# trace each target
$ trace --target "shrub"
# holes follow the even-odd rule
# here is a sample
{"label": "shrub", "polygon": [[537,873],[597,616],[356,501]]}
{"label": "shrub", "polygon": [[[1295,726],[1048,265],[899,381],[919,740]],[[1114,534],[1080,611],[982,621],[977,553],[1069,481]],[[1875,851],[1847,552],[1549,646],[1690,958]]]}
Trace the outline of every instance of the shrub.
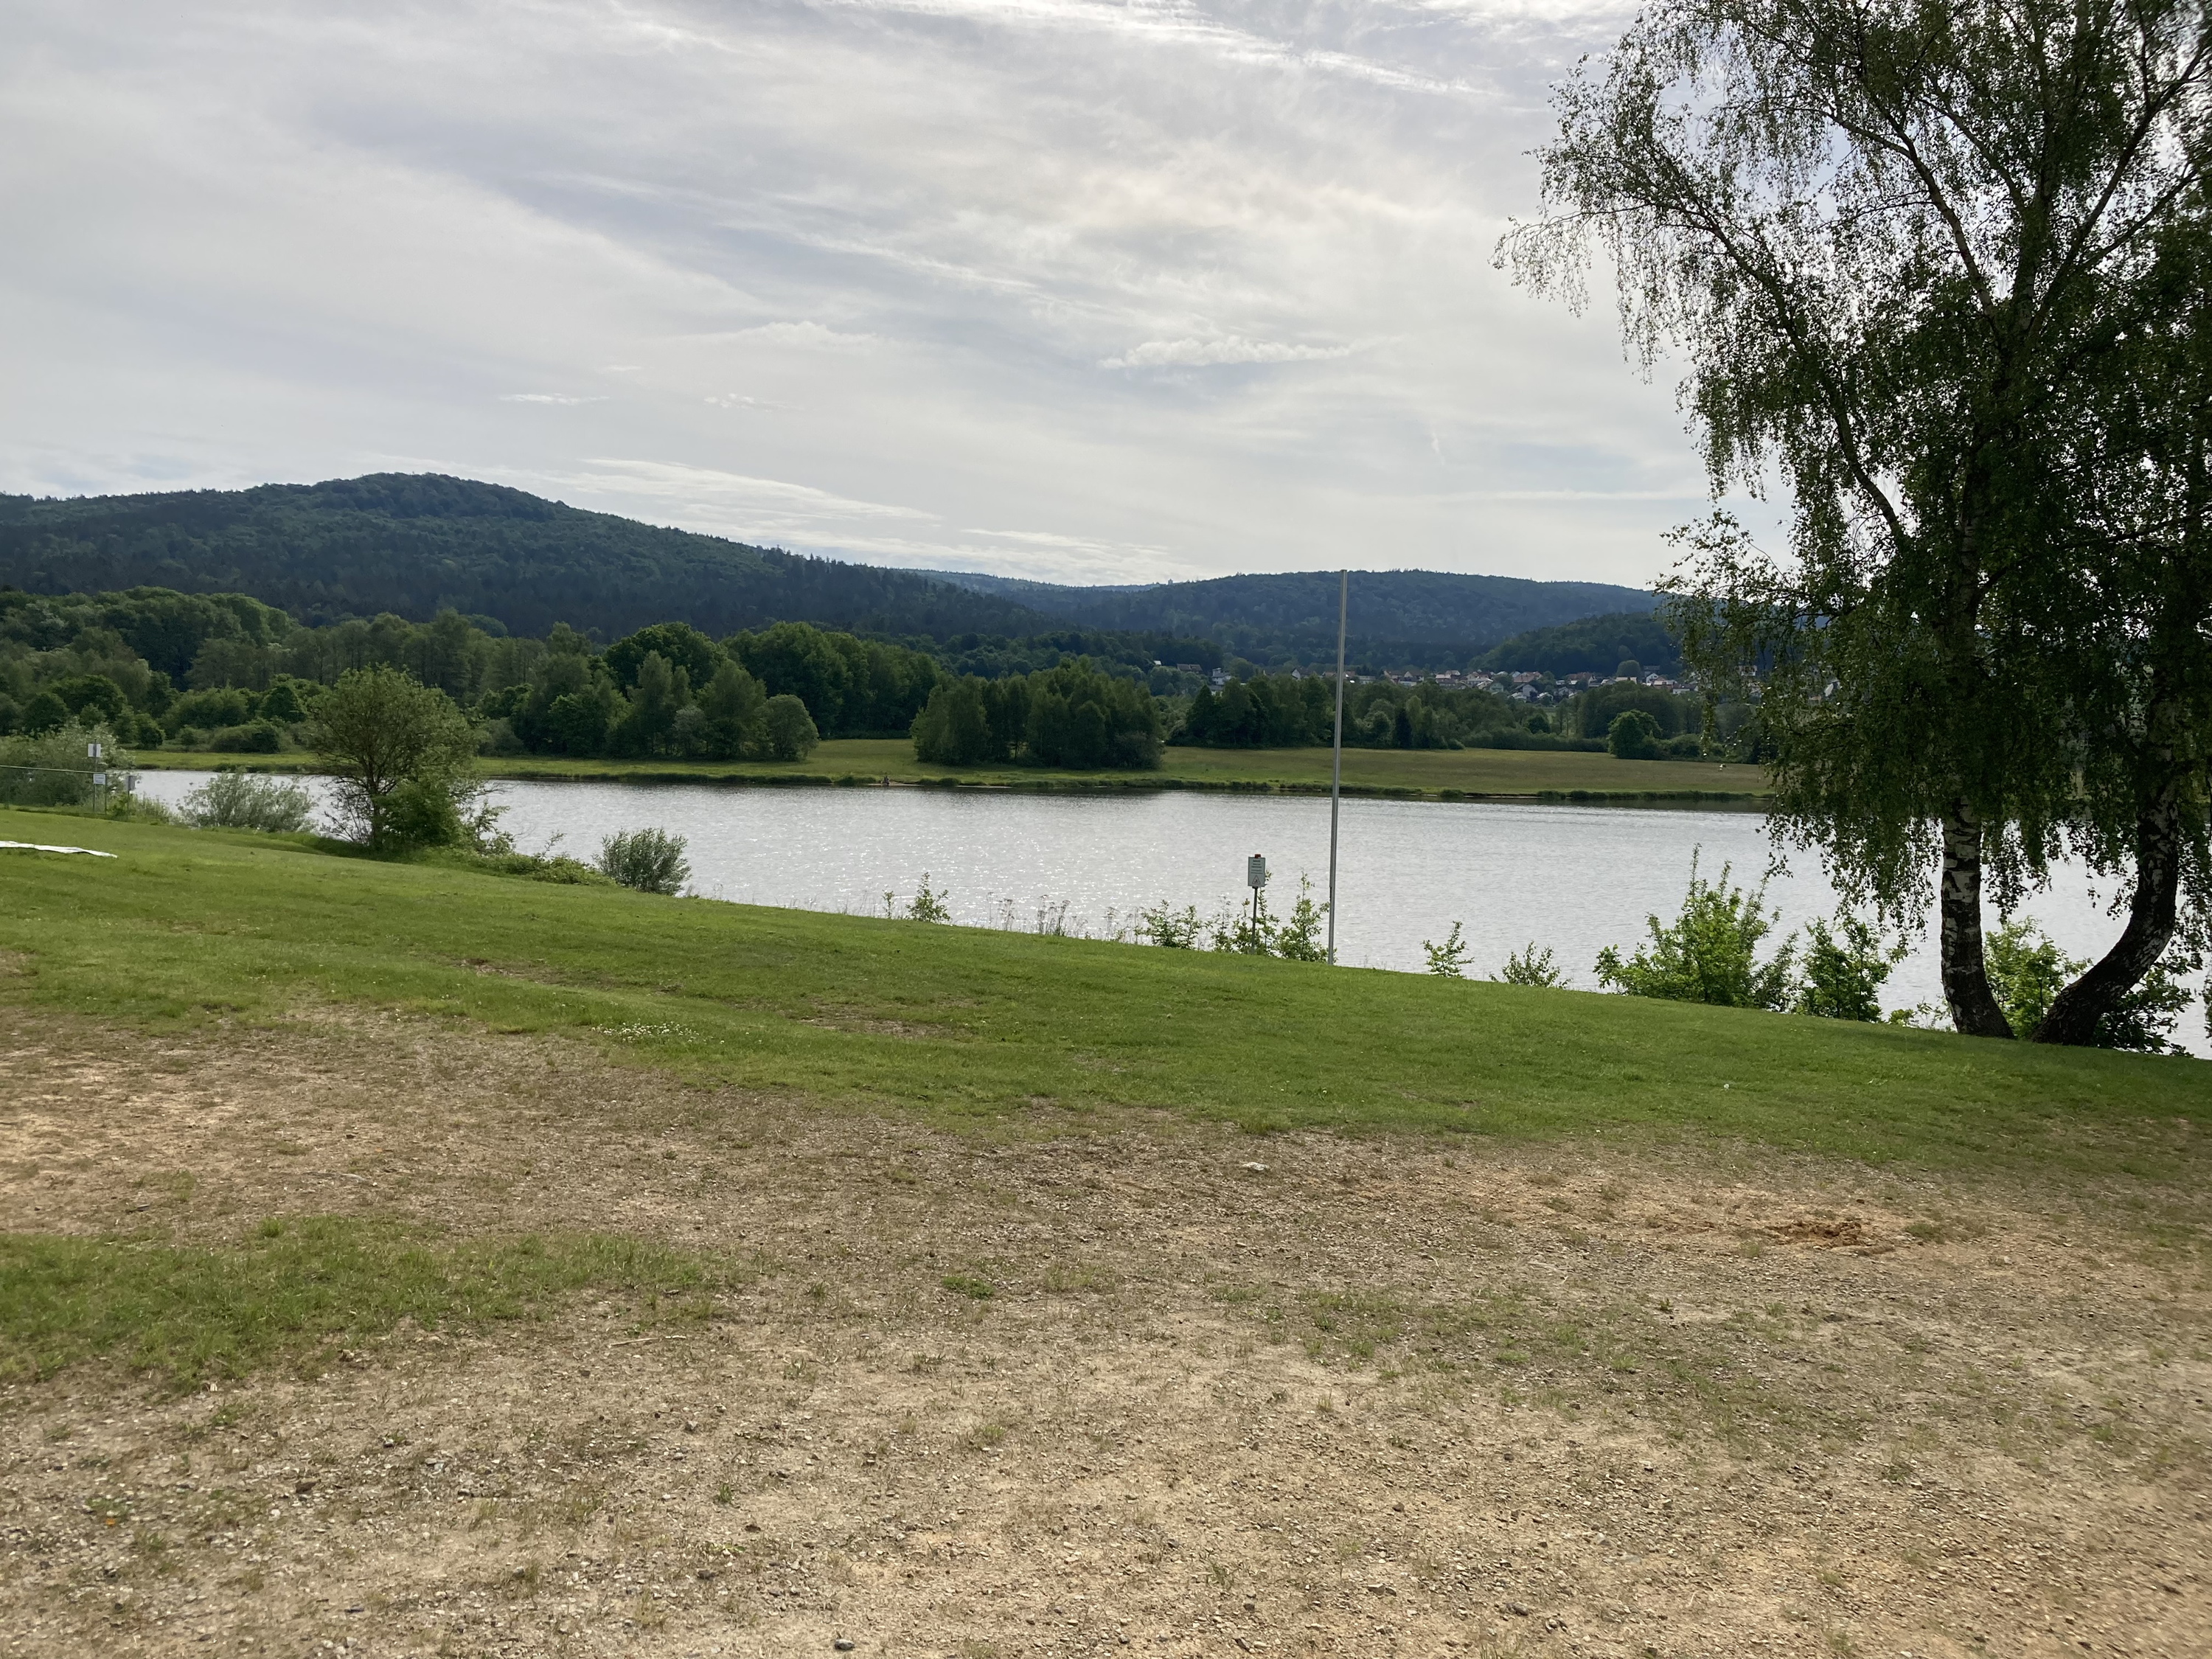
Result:
{"label": "shrub", "polygon": [[910,920],[934,923],[949,921],[951,915],[946,893],[932,890],[928,873],[925,872],[917,893],[908,907],[907,915]]}
{"label": "shrub", "polygon": [[258,720],[248,724],[231,727],[217,732],[208,742],[210,750],[224,753],[274,753],[281,751],[284,746],[283,732],[278,726],[266,720]]}
{"label": "shrub", "polygon": [[1646,918],[1650,940],[1625,961],[1613,946],[1601,951],[1595,966],[1600,982],[1629,994],[1723,1006],[1779,1010],[1788,1001],[1795,945],[1786,942],[1774,958],[1762,964],[1756,958],[1756,949],[1772,927],[1772,918],[1764,907],[1765,885],[1750,892],[1732,886],[1727,865],[1717,884],[1702,880],[1694,854],[1689,886],[1680,913],[1673,923],[1662,925],[1656,915]]}
{"label": "shrub", "polygon": [[[94,793],[94,775],[103,772],[112,779],[131,769],[131,756],[117,744],[113,732],[106,726],[70,720],[43,731],[31,731],[0,742],[0,803],[41,805],[76,805],[87,803]],[[101,746],[102,757],[95,761],[86,751],[94,743]],[[117,787],[128,787],[118,778]]]}
{"label": "shrub", "polygon": [[604,839],[594,863],[601,872],[623,885],[641,891],[672,896],[679,891],[691,873],[685,858],[686,841],[654,827],[612,835]]}
{"label": "shrub", "polygon": [[1559,988],[1569,982],[1567,975],[1557,966],[1553,951],[1549,946],[1540,949],[1533,939],[1522,951],[1510,954],[1501,971],[1492,977],[1496,982],[1540,988]]}
{"label": "shrub", "polygon": [[1446,940],[1441,944],[1424,939],[1423,945],[1427,962],[1427,972],[1434,975],[1457,978],[1463,978],[1468,951],[1462,934],[1462,923],[1455,920]]}
{"label": "shrub", "polygon": [[[1985,962],[1991,990],[2017,1037],[2031,1037],[2061,989],[2089,965],[2086,961],[2068,957],[2031,918],[2007,919],[1986,943]],[[2100,1021],[2094,1046],[2137,1052],[2171,1052],[2170,1032],[2192,998],[2161,961]]]}
{"label": "shrub", "polygon": [[1139,910],[1138,936],[1155,945],[1173,949],[1198,949],[1203,927],[1196,906],[1188,906],[1182,911],[1170,910],[1164,903]]}
{"label": "shrub", "polygon": [[1879,930],[1846,911],[1838,911],[1832,927],[1819,919],[1808,923],[1803,981],[1792,1006],[1795,1012],[1813,1016],[1867,1022],[1882,1019],[1878,993],[1905,952],[1902,945],[1885,951]]}
{"label": "shrub", "polygon": [[1608,727],[1607,739],[1608,751],[1616,758],[1652,759],[1657,757],[1660,735],[1659,725],[1650,714],[1640,709],[1627,709],[1614,716]]}
{"label": "shrub", "polygon": [[243,829],[271,833],[295,833],[308,827],[313,803],[308,790],[298,782],[242,773],[225,772],[216,775],[185,795],[179,807],[184,821],[200,828]]}
{"label": "shrub", "polygon": [[769,759],[788,761],[803,759],[811,753],[819,741],[819,732],[805,703],[797,696],[787,693],[768,698],[762,714],[764,745]]}

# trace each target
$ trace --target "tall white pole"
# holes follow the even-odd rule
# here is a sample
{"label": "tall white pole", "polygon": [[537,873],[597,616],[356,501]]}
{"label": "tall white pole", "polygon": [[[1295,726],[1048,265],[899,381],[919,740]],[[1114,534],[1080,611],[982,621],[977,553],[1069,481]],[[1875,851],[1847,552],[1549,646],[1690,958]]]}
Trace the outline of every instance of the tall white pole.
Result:
{"label": "tall white pole", "polygon": [[1331,823],[1328,890],[1328,961],[1331,966],[1336,963],[1337,879],[1345,674],[1346,624],[1348,605],[1348,568],[1340,576],[1339,646],[1336,688],[1331,799]]}

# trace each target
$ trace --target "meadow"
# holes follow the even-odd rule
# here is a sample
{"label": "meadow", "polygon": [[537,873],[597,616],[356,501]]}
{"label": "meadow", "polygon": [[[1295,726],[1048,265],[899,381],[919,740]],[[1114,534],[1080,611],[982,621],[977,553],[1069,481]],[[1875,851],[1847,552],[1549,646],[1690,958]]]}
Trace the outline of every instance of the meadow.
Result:
{"label": "meadow", "polygon": [[448,854],[371,861],[314,842],[14,811],[0,838],[96,847],[114,859],[0,853],[0,1471],[17,1511],[0,1582],[0,1625],[40,1651],[358,1650],[956,1654],[1095,1650],[1686,1654],[2203,1650],[2212,1289],[2206,1068],[2195,1060],[2040,1049],[1913,1030],[1021,933],[661,898]]}
{"label": "meadow", "polygon": [[[1330,782],[1331,751],[1326,748],[1243,750],[1169,747],[1160,769],[1148,772],[1083,772],[1021,766],[955,768],[915,761],[911,743],[902,738],[823,741],[805,761],[725,763],[562,758],[536,756],[483,759],[479,766],[484,776],[540,780],[595,778],[636,781],[710,781],[828,786],[890,782],[1018,789],[1104,790],[1166,788],[1273,789],[1326,793]],[[1343,785],[1352,793],[1425,799],[1667,798],[1751,801],[1766,792],[1759,768],[1715,762],[1621,760],[1603,753],[1468,749],[1457,750],[1346,750]],[[226,766],[276,771],[314,771],[320,764],[310,753],[257,756],[163,749],[143,751],[138,763],[155,769],[215,769]]]}

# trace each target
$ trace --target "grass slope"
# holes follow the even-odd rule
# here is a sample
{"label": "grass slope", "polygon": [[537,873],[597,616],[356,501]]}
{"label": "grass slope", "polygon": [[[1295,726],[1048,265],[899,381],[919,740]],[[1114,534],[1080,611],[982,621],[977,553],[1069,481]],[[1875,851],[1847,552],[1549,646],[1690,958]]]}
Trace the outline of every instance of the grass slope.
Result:
{"label": "grass slope", "polygon": [[286,840],[0,811],[0,839],[71,842],[114,852],[115,860],[0,854],[0,1004],[39,1005],[152,1028],[228,1017],[272,1021],[306,1002],[362,1003],[465,1021],[500,1032],[568,1032],[629,1059],[741,1085],[957,1123],[1148,1109],[1261,1131],[1297,1126],[1524,1136],[1626,1130],[1735,1135],[1779,1147],[1938,1165],[2021,1163],[2148,1173],[2166,1162],[2158,1145],[2212,1118],[2212,1074],[2197,1061],[2049,1049],[1737,1011],[638,895],[623,890],[539,884],[453,863],[382,863],[331,855]]}
{"label": "grass slope", "polygon": [[[1329,787],[1330,752],[1327,748],[1243,750],[1170,747],[1156,773],[1078,772],[1018,767],[952,768],[916,761],[909,741],[887,738],[826,741],[804,763],[699,763],[526,757],[482,762],[486,775],[516,778],[611,778],[659,781],[720,781],[826,785],[890,781],[1048,790],[1194,788],[1321,790]],[[1765,779],[1756,767],[1698,762],[1624,761],[1595,752],[1473,750],[1346,750],[1344,786],[1355,793],[1435,799],[1649,798],[1753,799],[1765,793]],[[250,769],[313,771],[319,766],[313,755],[254,756],[159,750],[141,755],[141,765],[157,769],[211,769],[243,765]]]}

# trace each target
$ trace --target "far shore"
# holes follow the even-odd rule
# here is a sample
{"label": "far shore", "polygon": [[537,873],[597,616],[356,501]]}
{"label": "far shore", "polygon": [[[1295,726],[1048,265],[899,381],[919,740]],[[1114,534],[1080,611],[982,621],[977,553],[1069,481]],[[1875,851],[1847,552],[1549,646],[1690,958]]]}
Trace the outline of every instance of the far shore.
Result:
{"label": "far shore", "polygon": [[[1170,747],[1157,770],[1079,772],[1010,766],[955,768],[919,763],[903,738],[858,738],[825,741],[805,762],[722,763],[518,756],[483,757],[478,765],[485,778],[538,781],[591,781],[646,784],[708,783],[739,786],[930,787],[1107,794],[1173,789],[1307,795],[1328,793],[1331,751],[1325,748],[1243,750]],[[1407,750],[1361,749],[1345,751],[1343,791],[1352,798],[1548,804],[1753,807],[1765,803],[1768,783],[1758,766],[1712,762],[1621,760],[1603,753],[1474,749]],[[314,775],[328,769],[313,753],[240,754],[165,750],[140,751],[134,758],[141,769],[239,769]]]}

